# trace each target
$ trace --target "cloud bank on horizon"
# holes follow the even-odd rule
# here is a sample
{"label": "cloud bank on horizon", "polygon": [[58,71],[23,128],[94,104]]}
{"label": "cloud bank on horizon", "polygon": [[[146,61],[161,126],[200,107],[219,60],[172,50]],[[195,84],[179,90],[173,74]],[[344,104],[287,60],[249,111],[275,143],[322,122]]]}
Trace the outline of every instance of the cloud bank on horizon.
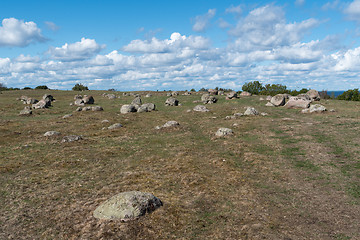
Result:
{"label": "cloud bank on horizon", "polygon": [[[278,83],[286,85],[290,88],[314,88],[320,90],[343,90],[360,87],[360,46],[354,41],[344,41],[349,35],[356,40],[359,36],[360,12],[360,0],[345,3],[338,1],[325,2],[317,11],[324,13],[319,18],[313,17],[303,18],[297,21],[288,21],[285,7],[272,3],[254,6],[238,5],[230,5],[222,12],[214,8],[209,8],[207,12],[201,13],[188,21],[193,32],[187,35],[175,31],[163,40],[156,37],[134,39],[116,49],[108,49],[107,45],[89,37],[84,36],[76,42],[64,43],[60,46],[50,46],[47,51],[33,56],[21,54],[16,57],[8,57],[0,55],[0,81],[8,86],[19,87],[45,85],[55,89],[70,89],[77,83],[82,83],[93,89],[144,90],[179,90],[220,87],[238,89],[246,82],[257,80],[263,83]],[[0,48],[28,48],[50,42],[35,22],[12,18],[4,18],[0,27]],[[324,15],[327,11],[336,11],[344,17],[340,20],[354,23],[353,29],[343,29],[343,33],[331,34],[320,37],[313,37],[315,32],[329,21],[328,16]],[[228,40],[221,46],[214,46],[212,37],[206,33],[210,28],[219,28]],[[48,20],[45,24],[49,30],[58,32],[60,28],[57,24]],[[305,7],[306,1],[297,0],[293,2],[294,7]],[[61,31],[67,30],[61,27]]]}

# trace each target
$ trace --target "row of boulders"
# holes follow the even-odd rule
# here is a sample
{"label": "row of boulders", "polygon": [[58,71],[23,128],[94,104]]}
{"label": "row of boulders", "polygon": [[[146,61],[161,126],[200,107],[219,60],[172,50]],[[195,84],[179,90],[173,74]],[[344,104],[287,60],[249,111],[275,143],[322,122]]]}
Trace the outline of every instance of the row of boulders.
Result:
{"label": "row of boulders", "polygon": [[226,115],[225,119],[234,119],[244,116],[254,116],[258,115],[267,116],[268,114],[264,112],[261,112],[261,113],[254,108],[252,107],[245,107],[245,109],[246,109],[244,113],[234,113],[233,115],[227,116]]}
{"label": "row of boulders", "polygon": [[[305,113],[320,112],[326,111],[325,107],[319,104],[315,104],[313,108],[311,104],[311,103],[315,101],[320,101],[320,94],[315,90],[313,89],[308,91],[308,92],[304,94],[300,94],[296,96],[292,96],[288,94],[278,94],[272,97],[271,97],[270,101],[265,105],[268,106],[274,106],[276,107],[283,106],[286,108],[296,108],[305,109],[301,112]],[[312,109],[311,111],[308,109]]]}
{"label": "row of boulders", "polygon": [[151,103],[146,103],[142,104],[142,101],[140,97],[135,97],[131,104],[126,104],[121,106],[120,112],[124,114],[132,112],[147,112],[154,111],[156,108],[155,104]]}
{"label": "row of boulders", "polygon": [[86,107],[79,107],[74,111],[79,111],[77,112],[82,111],[103,111],[103,108],[100,106],[90,106],[92,107],[88,106],[84,106]]}

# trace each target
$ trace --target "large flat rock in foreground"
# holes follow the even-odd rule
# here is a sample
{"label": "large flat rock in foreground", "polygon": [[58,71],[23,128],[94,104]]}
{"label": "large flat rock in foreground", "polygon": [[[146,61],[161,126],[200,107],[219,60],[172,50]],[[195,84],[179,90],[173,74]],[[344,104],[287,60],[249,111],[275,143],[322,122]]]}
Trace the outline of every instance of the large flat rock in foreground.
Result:
{"label": "large flat rock in foreground", "polygon": [[107,200],[98,207],[95,210],[93,214],[94,217],[99,219],[112,220],[118,219],[124,221],[132,220],[151,212],[162,206],[163,204],[160,199],[159,199],[150,193],[146,193],[138,191],[131,191],[129,192],[124,192],[116,195]]}

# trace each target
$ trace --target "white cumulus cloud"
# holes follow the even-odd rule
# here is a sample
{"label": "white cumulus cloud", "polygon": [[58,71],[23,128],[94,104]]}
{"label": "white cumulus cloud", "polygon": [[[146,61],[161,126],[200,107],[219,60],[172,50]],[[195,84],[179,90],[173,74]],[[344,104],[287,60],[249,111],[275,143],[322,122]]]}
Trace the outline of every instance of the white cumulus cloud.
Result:
{"label": "white cumulus cloud", "polygon": [[29,22],[24,22],[23,20],[19,20],[14,18],[6,18],[2,20],[2,26],[0,26],[0,46],[17,47],[23,47],[28,45],[32,43],[45,41],[46,39],[42,36],[41,31],[37,26],[37,24],[31,21]]}
{"label": "white cumulus cloud", "polygon": [[193,27],[193,31],[198,32],[203,32],[208,28],[210,24],[210,20],[214,17],[216,13],[216,9],[209,9],[207,13],[203,15],[196,16],[195,19]]}
{"label": "white cumulus cloud", "polygon": [[71,44],[66,43],[61,47],[50,48],[48,52],[51,56],[51,58],[66,61],[71,61],[84,60],[89,58],[93,56],[105,47],[105,45],[99,45],[95,40],[91,39],[82,38],[80,42],[76,42]]}
{"label": "white cumulus cloud", "polygon": [[173,52],[184,48],[197,49],[205,49],[209,47],[210,43],[209,39],[205,38],[201,36],[190,36],[188,37],[176,32],[171,34],[170,39],[160,40],[154,37],[150,40],[139,40],[139,39],[131,41],[129,44],[123,47],[123,50],[127,52],[148,53],[164,53]]}

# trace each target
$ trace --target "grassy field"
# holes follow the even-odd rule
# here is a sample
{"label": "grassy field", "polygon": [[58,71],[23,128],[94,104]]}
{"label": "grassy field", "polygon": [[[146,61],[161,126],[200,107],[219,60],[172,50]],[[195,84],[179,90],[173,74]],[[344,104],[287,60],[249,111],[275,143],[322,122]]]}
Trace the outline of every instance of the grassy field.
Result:
{"label": "grassy field", "polygon": [[[134,97],[124,97],[118,91],[119,99],[110,100],[100,95],[106,91],[86,91],[95,98],[95,104],[104,107],[104,112],[75,112],[76,106],[70,106],[76,91],[21,90],[0,93],[0,239],[340,239],[360,239],[360,103],[334,100],[321,100],[321,104],[337,111],[320,114],[301,114],[300,110],[265,107],[266,101],[260,101],[258,96],[246,97],[234,100],[227,100],[220,95],[218,103],[206,106],[212,111],[204,113],[186,111],[197,105],[193,100],[200,100],[200,95],[177,96],[182,106],[174,107],[165,107],[166,93],[154,92],[151,98],[142,97],[143,102],[156,103],[157,112],[120,114],[121,105],[130,103]],[[137,190],[152,193],[163,201],[164,206],[154,212],[134,221],[128,222],[96,220],[91,214],[100,203],[119,192]],[[52,94],[56,100],[50,109],[34,110],[32,116],[26,117],[18,115],[25,105],[15,99],[23,95],[40,99],[46,93]],[[226,116],[238,112],[244,112],[245,106],[251,106],[262,112],[267,112],[269,116],[245,116],[237,119],[225,120]],[[233,129],[235,135],[225,138],[215,138],[215,133],[220,126]],[[170,120],[178,121],[181,126],[170,129],[155,130],[155,126],[161,125]],[[64,135],[83,135],[83,140],[77,142],[59,143]],[[61,131],[61,136],[47,139],[42,135],[49,130]],[[125,127],[115,130],[102,129],[114,123],[120,123]],[[71,118],[63,119],[64,114],[73,113]],[[110,123],[101,123],[106,118]]]}

